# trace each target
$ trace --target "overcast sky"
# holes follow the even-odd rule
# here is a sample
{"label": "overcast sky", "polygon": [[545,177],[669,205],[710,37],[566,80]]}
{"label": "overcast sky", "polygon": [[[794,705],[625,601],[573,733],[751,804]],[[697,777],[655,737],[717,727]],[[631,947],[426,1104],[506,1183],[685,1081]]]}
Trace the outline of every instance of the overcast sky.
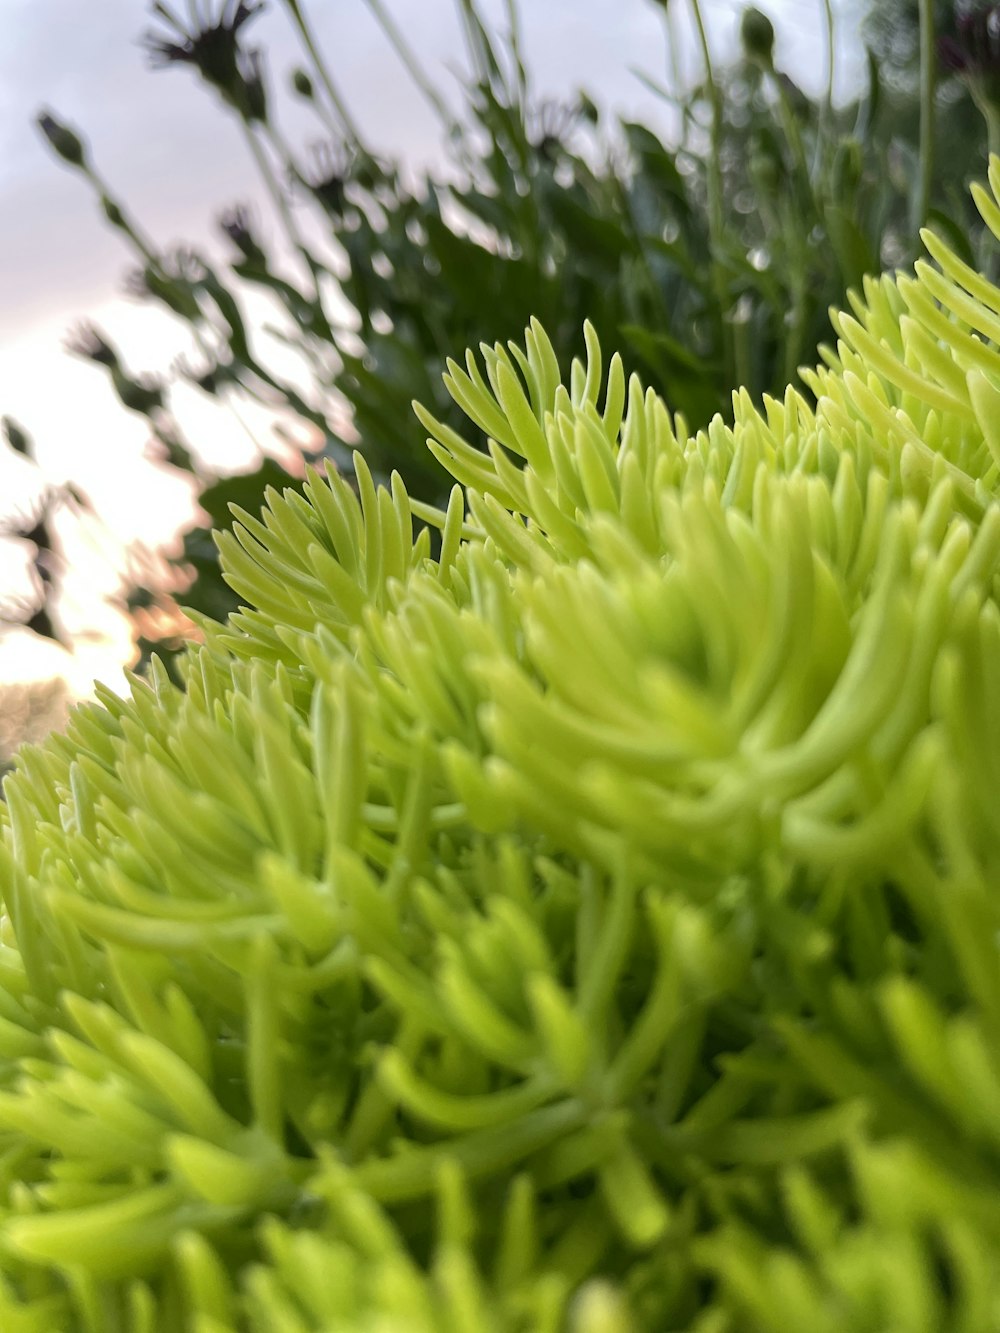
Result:
{"label": "overcast sky", "polygon": [[[142,457],[147,433],[141,421],[124,415],[97,371],[66,356],[60,345],[67,327],[83,316],[94,319],[120,341],[135,369],[163,368],[163,317],[122,297],[122,282],[130,258],[100,215],[81,180],[55,160],[32,123],[42,105],[84,131],[102,175],[158,244],[209,239],[213,217],[235,201],[260,195],[240,132],[183,66],[152,73],[138,39],[150,25],[146,0],[0,0],[3,43],[0,53],[0,414],[11,413],[35,435],[40,459],[53,478],[73,478],[90,493],[106,525],[69,553],[82,570],[69,581],[65,618],[97,636],[79,649],[76,676],[109,675],[128,642],[121,622],[99,599],[113,589],[123,544],[136,539],[164,542],[191,511],[191,495],[182,482],[167,480]],[[666,110],[635,76],[636,68],[661,81],[668,67],[660,7],[651,0],[523,0],[521,8],[526,48],[538,96],[570,97],[583,86],[604,106],[666,124]],[[435,159],[438,137],[436,125],[361,0],[312,0],[308,10],[337,80],[369,141],[381,150],[420,164]],[[457,83],[445,67],[461,59],[454,0],[390,0],[389,7],[449,97]],[[778,61],[807,87],[816,87],[823,73],[822,0],[762,0],[778,26]],[[267,49],[271,84],[283,88],[300,55],[281,0],[272,0],[247,33]],[[204,454],[221,467],[250,463],[250,447],[229,420],[202,411]],[[741,5],[734,0],[706,0],[712,40],[720,57],[734,53]],[[278,112],[293,144],[322,136],[303,108],[284,98]],[[10,494],[20,476],[0,459],[0,491]],[[0,646],[0,678],[18,668]],[[16,577],[16,565],[0,563],[0,582]],[[498,16],[504,7],[487,1],[482,8]],[[689,7],[674,0],[685,24]]]}

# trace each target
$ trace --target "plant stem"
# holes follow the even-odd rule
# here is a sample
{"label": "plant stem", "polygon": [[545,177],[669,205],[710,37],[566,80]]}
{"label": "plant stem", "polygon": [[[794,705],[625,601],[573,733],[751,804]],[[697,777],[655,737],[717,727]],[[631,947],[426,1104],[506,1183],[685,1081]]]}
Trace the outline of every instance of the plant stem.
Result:
{"label": "plant stem", "polygon": [[934,23],[933,0],[919,0],[920,44],[920,162],[919,191],[916,202],[916,222],[918,227],[925,225],[929,209],[934,165],[934,129],[936,57]]}
{"label": "plant stem", "polygon": [[678,21],[678,9],[667,7],[665,14],[665,22],[667,30],[667,39],[670,56],[670,75],[681,114],[681,130],[680,147],[684,148],[688,146],[692,117],[690,91],[683,77],[680,56],[682,46]]}
{"label": "plant stem", "polygon": [[836,67],[835,24],[832,0],[823,0],[825,26],[827,65],[826,87],[819,117],[814,154],[813,171],[814,179],[819,179],[823,166],[823,153],[833,120],[833,103]]}
{"label": "plant stem", "polygon": [[728,319],[728,305],[725,278],[720,261],[724,226],[723,203],[723,183],[721,161],[723,112],[721,91],[715,76],[707,32],[700,0],[690,0],[704,66],[711,107],[710,156],[706,166],[709,218],[710,267],[720,321],[723,353],[728,372],[731,367],[731,352],[732,332]]}
{"label": "plant stem", "polygon": [[988,158],[1000,152],[1000,114],[989,98],[977,95],[973,90],[972,95],[975,103],[982,115],[986,124],[988,139]]}
{"label": "plant stem", "polygon": [[357,125],[348,109],[342,96],[334,84],[306,21],[300,5],[293,0],[287,0],[288,6],[305,48],[334,110],[339,117],[347,136],[359,150],[364,151],[362,139]]}
{"label": "plant stem", "polygon": [[414,53],[396,24],[380,0],[364,0],[376,19],[415,84],[425,98],[432,106],[444,125],[449,130],[453,129],[455,124],[454,119],[446,104],[418,62]]}
{"label": "plant stem", "polygon": [[311,277],[316,301],[321,303],[318,266],[313,256],[302,239],[291,212],[285,193],[275,175],[268,157],[251,126],[243,121],[245,135],[261,175],[270,193],[276,209],[292,245],[302,258]]}
{"label": "plant stem", "polygon": [[709,202],[709,217],[710,227],[717,237],[722,231],[722,195],[723,191],[721,165],[722,107],[721,92],[715,76],[704,18],[699,0],[692,0],[691,5],[695,21],[705,70],[711,108],[711,155],[708,170]]}
{"label": "plant stem", "polygon": [[[127,214],[121,209],[121,222],[116,226],[130,241],[139,255],[149,264],[156,265],[159,261],[155,248],[151,240],[146,237]],[[85,166],[83,172],[102,201],[108,201],[117,205],[106,184],[93,167]]]}
{"label": "plant stem", "polygon": [[800,190],[801,202],[806,209],[813,209],[816,213],[820,211],[815,197],[812,179],[797,118],[785,85],[772,68],[771,77],[777,94],[779,114],[783,132],[791,153]]}

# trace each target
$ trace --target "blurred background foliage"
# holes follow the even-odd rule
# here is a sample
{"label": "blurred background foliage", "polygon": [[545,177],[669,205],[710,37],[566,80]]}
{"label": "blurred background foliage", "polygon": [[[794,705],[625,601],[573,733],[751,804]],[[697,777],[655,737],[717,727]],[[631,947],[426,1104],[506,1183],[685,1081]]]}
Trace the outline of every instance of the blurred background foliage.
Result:
{"label": "blurred background foliage", "polygon": [[[266,487],[301,484],[269,456],[251,474],[207,475],[171,412],[171,390],[181,381],[219,399],[265,405],[283,439],[310,440],[306,463],[328,455],[338,464],[357,446],[380,478],[397,470],[414,497],[437,502],[443,483],[409,410],[416,398],[447,423],[455,411],[440,382],[445,360],[476,344],[518,337],[531,316],[539,317],[563,359],[575,352],[584,319],[695,427],[729,411],[733,386],[778,394],[829,333],[828,311],[869,273],[913,261],[921,225],[930,220],[969,262],[979,263],[980,231],[967,199],[966,181],[984,172],[1000,59],[1000,6],[962,6],[937,0],[882,0],[872,5],[861,31],[868,50],[868,83],[848,105],[833,104],[837,16],[830,1],[816,0],[817,60],[826,62],[826,92],[810,98],[775,61],[772,22],[756,7],[743,11],[739,60],[718,65],[698,0],[649,0],[662,13],[668,84],[650,84],[669,106],[677,131],[669,140],[648,125],[611,120],[584,90],[569,105],[549,100],[532,84],[520,37],[516,0],[507,0],[504,23],[490,25],[476,0],[457,0],[468,72],[457,112],[440,97],[437,71],[424,69],[381,0],[365,0],[407,71],[438,113],[446,165],[417,179],[364,138],[314,40],[304,2],[280,0],[301,37],[303,65],[290,72],[283,94],[309,103],[323,140],[305,150],[284,140],[267,53],[253,46],[253,22],[262,0],[212,0],[189,25],[164,4],[155,5],[146,44],[153,67],[188,66],[242,129],[284,234],[267,243],[252,207],[238,203],[218,221],[231,253],[224,266],[184,244],[157,248],[103,178],[83,137],[46,110],[38,122],[56,154],[83,177],[136,261],[129,290],[188,324],[201,360],[138,375],[99,329],[83,324],[68,345],[105,372],[123,408],[147,418],[163,463],[195,477],[203,520],[184,534],[181,556],[149,567],[123,597],[136,622],[140,662],[179,651],[186,629],[175,602],[220,619],[236,602],[220,576],[209,529],[228,526],[231,503],[255,511]],[[40,553],[34,602],[11,613],[43,634],[55,634],[47,608],[55,584],[40,510],[19,534]],[[269,326],[303,370],[294,376],[267,363],[246,300],[251,291],[267,294],[275,318]],[[686,5],[700,39],[701,73],[685,82],[677,66],[679,9]],[[12,445],[26,438],[15,422],[8,425]]]}

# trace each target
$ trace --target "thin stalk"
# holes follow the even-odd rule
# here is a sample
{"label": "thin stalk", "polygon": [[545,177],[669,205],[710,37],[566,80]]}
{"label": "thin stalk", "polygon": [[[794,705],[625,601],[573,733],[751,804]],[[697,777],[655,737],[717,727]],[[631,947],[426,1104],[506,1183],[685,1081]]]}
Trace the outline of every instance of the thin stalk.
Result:
{"label": "thin stalk", "polygon": [[974,102],[981,113],[986,124],[988,137],[988,156],[1000,153],[1000,114],[989,98],[977,94],[975,87],[971,91]]}
{"label": "thin stalk", "polygon": [[784,381],[791,385],[797,374],[803,358],[806,312],[806,286],[803,261],[801,256],[797,256],[794,263],[792,279],[792,296],[791,319],[785,351]]}
{"label": "thin stalk", "polygon": [[771,76],[777,94],[779,114],[783,132],[791,153],[800,187],[802,203],[818,212],[820,211],[814,194],[812,179],[797,118],[786,88],[776,72],[772,69]]}
{"label": "thin stalk", "polygon": [[476,0],[457,0],[457,9],[465,31],[466,40],[477,81],[488,87],[500,86],[507,92],[507,83],[504,79],[485,25],[476,7]]}
{"label": "thin stalk", "polygon": [[359,150],[364,151],[362,138],[358,126],[348,109],[343,97],[334,84],[297,0],[286,0],[304,47],[323,86],[335,112],[339,117],[347,136]]}
{"label": "thin stalk", "polygon": [[300,185],[307,187],[308,183],[302,173],[289,144],[282,133],[269,117],[263,128],[273,151],[283,163],[289,177]]}
{"label": "thin stalk", "polygon": [[[269,119],[265,127],[268,140],[277,157],[282,160],[290,178],[309,194],[311,188],[307,178],[303,173],[288,142],[273,121]],[[331,272],[331,263],[335,262],[331,255],[325,262],[306,246],[303,256],[318,284],[321,272]],[[342,257],[346,253],[338,240],[335,229],[331,229],[325,239],[335,256]]]}
{"label": "thin stalk", "polygon": [[510,45],[516,69],[520,105],[524,106],[527,101],[527,77],[523,57],[523,42],[521,32],[519,10],[517,0],[506,0],[506,11],[508,23]]}
{"label": "thin stalk", "polygon": [[735,383],[738,387],[744,388],[755,394],[755,388],[750,382],[750,350],[748,334],[749,317],[744,317],[738,305],[732,324],[734,355]]}
{"label": "thin stalk", "polygon": [[654,275],[647,248],[644,243],[632,209],[628,193],[620,176],[615,172],[613,178],[623,216],[627,223],[636,252],[643,269],[651,300],[657,305],[659,311],[654,317],[663,329],[668,329],[671,325],[671,313],[662,290]]}
{"label": "thin stalk", "polygon": [[680,39],[677,26],[677,8],[667,5],[664,12],[664,19],[670,63],[668,74],[672,82],[674,93],[681,110],[681,137],[680,144],[682,148],[687,146],[690,124],[690,108],[680,64]]}
{"label": "thin stalk", "polygon": [[379,24],[417,88],[434,109],[444,125],[450,131],[455,127],[454,118],[432,82],[420,65],[413,51],[397,25],[380,0],[364,0]]}
{"label": "thin stalk", "polygon": [[268,157],[251,126],[244,121],[244,132],[257,166],[273,200],[276,209],[292,245],[303,260],[310,275],[317,303],[321,302],[318,267],[314,258],[302,239],[288,204],[287,197],[275,175]]}
{"label": "thin stalk", "polygon": [[700,0],[690,0],[704,65],[711,107],[710,156],[706,166],[709,218],[710,259],[712,278],[721,324],[723,352],[727,367],[731,368],[732,354],[732,332],[727,316],[727,299],[725,277],[720,264],[724,226],[723,203],[723,183],[721,162],[723,109],[721,91],[715,76],[708,37]]}
{"label": "thin stalk", "polygon": [[711,108],[710,146],[711,158],[708,171],[709,195],[709,216],[710,226],[717,239],[722,233],[722,199],[723,191],[721,166],[722,102],[721,92],[716,78],[704,18],[699,0],[691,0],[691,6],[694,17],[705,70]]}
{"label": "thin stalk", "polygon": [[[158,264],[158,258],[152,241],[141,232],[124,211],[120,210],[122,219],[120,224],[113,224],[129,239],[140,256],[149,264]],[[82,170],[102,201],[107,201],[118,207],[107,186],[92,166],[85,165]]]}
{"label": "thin stalk", "polygon": [[936,62],[933,0],[919,0],[920,46],[920,163],[919,190],[916,203],[916,221],[919,227],[925,225],[929,209],[934,166],[934,123],[936,76]]}
{"label": "thin stalk", "polygon": [[833,121],[833,103],[836,67],[835,24],[832,0],[823,0],[827,63],[825,92],[819,115],[813,166],[813,177],[818,179],[822,170],[823,152]]}

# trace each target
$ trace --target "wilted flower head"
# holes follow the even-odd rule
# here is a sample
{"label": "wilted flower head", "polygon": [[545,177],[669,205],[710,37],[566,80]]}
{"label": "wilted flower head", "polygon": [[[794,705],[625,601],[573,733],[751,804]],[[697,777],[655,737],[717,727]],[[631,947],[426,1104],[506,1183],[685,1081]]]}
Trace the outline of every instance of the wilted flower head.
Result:
{"label": "wilted flower head", "polygon": [[163,67],[175,63],[186,63],[194,66],[203,78],[242,114],[258,119],[263,95],[259,53],[252,53],[248,59],[239,44],[238,31],[263,9],[263,0],[223,0],[213,17],[209,0],[190,0],[190,21],[186,24],[163,3],[154,3],[153,12],[165,23],[169,36],[151,30],[145,35],[144,43],[154,66]]}
{"label": "wilted flower head", "polygon": [[42,111],[37,115],[36,122],[55,152],[64,160],[74,166],[86,167],[86,151],[82,140],[71,128],[59,121],[48,111]]}
{"label": "wilted flower head", "polygon": [[584,114],[582,102],[573,105],[546,98],[528,113],[526,129],[529,141],[544,160],[551,161],[565,148],[569,136]]}
{"label": "wilted flower head", "polygon": [[65,342],[66,350],[82,358],[107,367],[114,390],[121,403],[130,410],[149,417],[162,410],[164,405],[162,384],[151,376],[132,377],[122,365],[117,352],[98,329],[92,323],[83,322],[70,332]]}
{"label": "wilted flower head", "polygon": [[198,298],[199,287],[208,275],[207,267],[196,251],[186,247],[177,247],[168,255],[159,257],[142,268],[134,270],[127,276],[125,286],[128,293],[140,300],[154,299],[160,301],[183,319],[196,323],[202,319],[202,311]]}
{"label": "wilted flower head", "polygon": [[265,255],[254,234],[252,213],[246,204],[236,204],[219,216],[219,226],[244,258],[256,262],[263,262]]}
{"label": "wilted flower head", "polygon": [[312,168],[301,177],[309,190],[325,210],[335,219],[343,216],[347,183],[351,179],[356,158],[355,150],[346,141],[324,140],[311,145]]}
{"label": "wilted flower head", "polygon": [[222,387],[233,382],[235,377],[231,363],[214,360],[202,366],[194,366],[188,358],[182,355],[176,358],[173,363],[173,370],[185,380],[205,393],[213,396],[217,395]]}
{"label": "wilted flower head", "polygon": [[119,359],[117,353],[94,324],[87,322],[81,322],[69,333],[64,344],[67,351],[76,356],[113,368],[119,367]]}
{"label": "wilted flower head", "polygon": [[140,298],[155,297],[165,300],[170,290],[178,288],[189,289],[197,286],[207,275],[207,268],[201,256],[190,247],[178,246],[167,256],[159,257],[155,263],[133,271],[126,279],[126,287],[130,294]]}
{"label": "wilted flower head", "polygon": [[200,254],[189,246],[178,246],[173,249],[163,267],[166,274],[178,281],[194,285],[204,281],[208,274],[206,263]]}

